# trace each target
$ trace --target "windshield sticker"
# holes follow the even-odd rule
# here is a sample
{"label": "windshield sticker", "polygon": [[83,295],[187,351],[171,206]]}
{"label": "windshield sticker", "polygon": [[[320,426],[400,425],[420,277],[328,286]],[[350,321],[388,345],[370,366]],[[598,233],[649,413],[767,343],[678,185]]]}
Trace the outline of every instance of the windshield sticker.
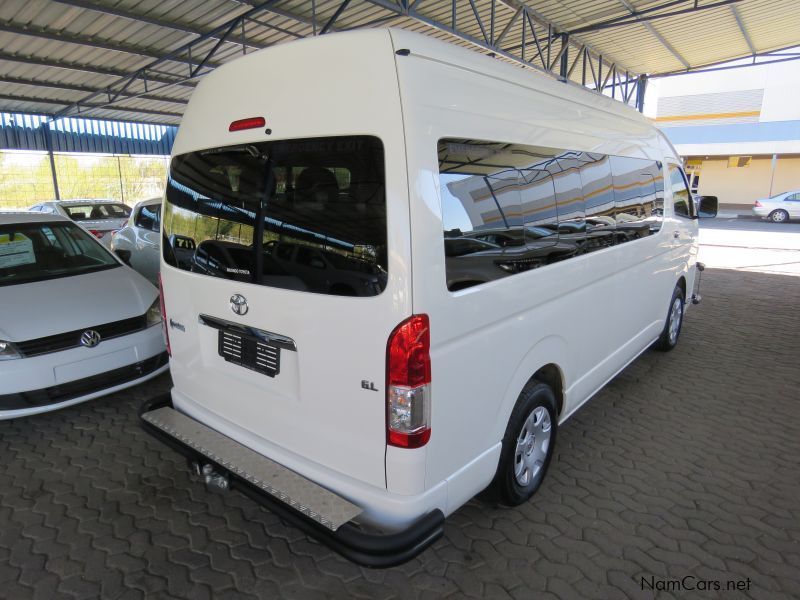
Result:
{"label": "windshield sticker", "polygon": [[0,234],[0,268],[7,268],[30,264],[34,264],[36,261],[32,241],[24,235],[11,233],[13,234]]}

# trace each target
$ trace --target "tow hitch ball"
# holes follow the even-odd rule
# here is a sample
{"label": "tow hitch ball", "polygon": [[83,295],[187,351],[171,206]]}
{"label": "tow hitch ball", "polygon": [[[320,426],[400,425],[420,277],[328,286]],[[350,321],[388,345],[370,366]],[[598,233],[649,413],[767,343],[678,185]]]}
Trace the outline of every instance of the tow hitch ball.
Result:
{"label": "tow hitch ball", "polygon": [[229,476],[227,472],[220,473],[216,471],[213,465],[207,463],[202,465],[196,461],[190,461],[190,468],[193,474],[203,480],[208,490],[214,492],[227,492],[230,488]]}

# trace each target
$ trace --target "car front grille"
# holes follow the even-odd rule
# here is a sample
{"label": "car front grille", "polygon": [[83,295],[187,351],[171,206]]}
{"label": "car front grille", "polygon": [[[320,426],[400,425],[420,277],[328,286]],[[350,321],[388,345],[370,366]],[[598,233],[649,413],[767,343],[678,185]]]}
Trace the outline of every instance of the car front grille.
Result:
{"label": "car front grille", "polygon": [[147,327],[146,315],[139,316],[63,333],[21,342],[13,342],[23,357],[30,357],[69,349],[81,346],[80,337],[86,330],[94,330],[100,335],[101,341],[118,337],[141,331]]}

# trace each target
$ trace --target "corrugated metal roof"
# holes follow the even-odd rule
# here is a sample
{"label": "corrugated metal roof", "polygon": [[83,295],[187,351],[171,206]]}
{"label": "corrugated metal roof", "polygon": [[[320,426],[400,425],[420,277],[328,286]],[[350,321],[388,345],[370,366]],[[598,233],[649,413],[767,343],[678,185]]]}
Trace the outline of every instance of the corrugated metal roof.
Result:
{"label": "corrugated metal roof", "polygon": [[[0,110],[177,124],[198,77],[246,52],[327,31],[390,26],[413,30],[520,64],[522,53],[534,66],[558,68],[561,37],[547,45],[548,23],[552,34],[570,33],[566,64],[571,80],[592,86],[621,85],[627,71],[631,81],[637,74],[665,74],[800,45],[800,15],[796,0],[521,0],[440,0],[350,0],[343,8],[342,0],[124,0],[3,0],[0,4]],[[146,76],[127,80],[146,67]],[[248,14],[247,18],[234,24],[233,19]],[[588,61],[584,70],[583,47]]]}
{"label": "corrugated metal roof", "polygon": [[0,113],[0,148],[44,151],[48,150],[47,130],[49,134],[50,147],[56,152],[88,152],[99,153],[169,155],[177,131],[174,126],[156,124],[136,123],[77,118],[63,118],[52,124],[46,117],[38,115]]}

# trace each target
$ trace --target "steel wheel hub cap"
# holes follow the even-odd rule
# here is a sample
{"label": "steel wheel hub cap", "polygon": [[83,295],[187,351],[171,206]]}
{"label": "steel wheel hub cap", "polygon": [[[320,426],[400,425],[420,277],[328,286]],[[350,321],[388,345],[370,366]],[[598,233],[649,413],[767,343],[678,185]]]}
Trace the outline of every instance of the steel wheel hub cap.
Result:
{"label": "steel wheel hub cap", "polygon": [[544,407],[538,406],[530,413],[523,426],[517,441],[515,452],[514,473],[517,483],[522,486],[527,486],[540,472],[544,465],[548,452],[552,426],[549,413]]}

